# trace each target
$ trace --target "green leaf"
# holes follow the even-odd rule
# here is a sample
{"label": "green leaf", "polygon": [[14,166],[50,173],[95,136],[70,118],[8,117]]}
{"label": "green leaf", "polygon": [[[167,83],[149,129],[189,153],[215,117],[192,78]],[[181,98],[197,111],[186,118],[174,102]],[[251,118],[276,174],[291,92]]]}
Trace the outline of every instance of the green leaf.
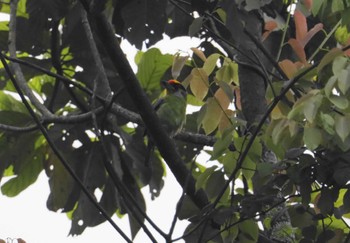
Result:
{"label": "green leaf", "polygon": [[196,181],[196,190],[199,190],[201,188],[205,188],[205,187],[207,180],[212,173],[217,169],[217,166],[213,166],[211,167],[206,169],[203,173],[199,175]]}
{"label": "green leaf", "polygon": [[188,76],[184,82],[189,82],[190,86],[190,88],[192,92],[196,98],[202,101],[206,96],[209,90],[209,83],[208,76],[205,71],[201,68],[194,68],[193,70],[192,68],[191,74]]}
{"label": "green leaf", "polygon": [[333,62],[332,69],[334,75],[338,75],[340,71],[341,72],[344,69],[347,63],[347,58],[343,56],[339,56],[335,58]]}
{"label": "green leaf", "polygon": [[204,17],[197,17],[199,18],[195,18],[192,23],[189,27],[189,36],[191,37],[196,36],[197,33],[201,30],[203,23]]}
{"label": "green leaf", "polygon": [[308,149],[313,150],[315,149],[321,144],[322,140],[322,133],[318,128],[314,127],[305,127],[304,130],[304,136],[303,138],[306,145]]}
{"label": "green leaf", "polygon": [[321,112],[320,115],[322,126],[325,131],[331,135],[333,135],[335,132],[334,128],[335,122],[334,118],[330,115],[329,114],[325,114]]}
{"label": "green leaf", "polygon": [[222,81],[230,84],[233,81],[237,82],[238,85],[238,68],[237,64],[230,59],[229,58],[225,58],[224,60],[224,64],[222,66],[216,73],[215,77],[217,81]]}
{"label": "green leaf", "polygon": [[314,120],[318,112],[318,110],[322,102],[323,97],[319,94],[318,94],[305,101],[304,102],[304,107],[303,111],[306,119],[307,119],[308,122],[313,123]]}
{"label": "green leaf", "polygon": [[216,199],[216,198],[221,191],[221,190],[224,186],[226,182],[225,177],[224,179],[224,174],[221,170],[217,170],[210,174],[207,180],[205,187],[205,189],[210,200],[212,200]]}
{"label": "green leaf", "polygon": [[3,92],[4,91],[0,91],[0,110],[5,111],[15,111],[26,114],[28,113],[26,108],[23,103],[19,101],[12,96]]}
{"label": "green leaf", "polygon": [[211,98],[210,97],[207,101],[207,106],[205,115],[202,121],[202,125],[204,130],[206,134],[209,134],[213,132],[217,127],[220,121],[222,114],[222,110],[221,108],[215,99]]}
{"label": "green leaf", "polygon": [[273,165],[270,163],[258,163],[257,166],[257,171],[261,177],[269,176],[272,175],[273,171]]}
{"label": "green leaf", "polygon": [[203,106],[205,103],[202,101],[198,99],[194,96],[192,94],[188,94],[187,97],[187,103],[188,105],[197,106]]}
{"label": "green leaf", "polygon": [[[346,24],[344,24],[344,19],[342,18],[342,24],[342,25],[337,28],[334,34],[336,41],[338,42],[342,45],[346,45],[346,43],[350,37],[350,33],[348,32]],[[344,16],[344,13],[342,13],[342,16],[343,17],[347,18]]]}
{"label": "green leaf", "polygon": [[[338,48],[335,48],[331,50],[322,58],[320,63],[317,68],[317,73],[321,73],[320,72],[324,67],[330,63],[336,58],[343,55],[343,54],[342,50]],[[320,0],[318,1],[314,1],[314,2],[313,6],[317,5],[314,3],[318,2],[317,3],[324,1],[322,0]]]}
{"label": "green leaf", "polygon": [[203,69],[206,73],[209,76],[213,71],[217,65],[218,59],[219,59],[221,55],[216,53],[215,53],[211,55],[206,59],[205,63],[204,61]]}
{"label": "green leaf", "polygon": [[338,135],[341,139],[344,142],[347,137],[349,136],[350,132],[350,118],[347,114],[347,116],[343,116],[339,115],[335,117],[335,129]]}
{"label": "green leaf", "polygon": [[172,76],[175,80],[176,79],[180,76],[181,72],[182,69],[189,57],[190,56],[182,56],[178,53],[174,55],[174,57],[172,67]]}
{"label": "green leaf", "polygon": [[288,128],[288,120],[286,119],[280,119],[273,124],[275,124],[273,128],[272,135],[271,133],[273,143],[276,144],[278,144],[284,136],[285,132]]}
{"label": "green leaf", "polygon": [[338,81],[337,83],[340,91],[345,95],[348,90],[349,90],[350,84],[350,79],[349,68],[348,68],[340,71],[337,76],[338,77]]}
{"label": "green leaf", "polygon": [[222,164],[224,165],[224,170],[227,175],[231,175],[231,174],[236,167],[237,163],[237,160],[239,156],[239,154],[238,152],[234,152],[228,151],[224,156],[222,160]]}
{"label": "green leaf", "polygon": [[344,5],[343,1],[332,1],[332,6],[331,8],[333,13],[335,12],[344,10]]}
{"label": "green leaf", "polygon": [[[222,231],[221,236],[223,239],[225,243],[234,242],[237,237],[239,232],[239,228],[238,225],[233,225],[235,226],[228,228],[230,229],[224,229],[225,225],[221,225]],[[230,220],[230,222],[231,224],[237,221],[235,220]]]}
{"label": "green leaf", "polygon": [[181,207],[179,212],[178,215],[177,215],[180,220],[188,219],[189,218],[198,215],[200,212],[198,208],[193,202],[186,194],[182,202],[182,207]]}
{"label": "green leaf", "polygon": [[232,101],[234,98],[234,92],[232,92],[232,85],[230,85],[227,83],[222,81],[218,81],[217,83],[219,86],[224,92],[230,101]]}
{"label": "green leaf", "polygon": [[[16,176],[6,182],[1,188],[2,193],[7,196],[12,197],[16,196],[25,189],[29,186],[35,182],[43,168],[43,164],[44,156],[43,149],[35,149],[34,145],[35,141],[38,137],[38,134],[29,134],[22,137],[13,148],[12,153],[18,153],[15,155],[9,155],[13,158],[6,158],[8,159],[15,160],[13,169]],[[27,146],[23,145],[27,144]]]}
{"label": "green leaf", "polygon": [[168,54],[162,54],[158,48],[152,48],[147,51],[139,58],[138,65],[138,70],[136,76],[140,80],[142,87],[146,90],[150,91],[160,89],[160,83],[161,79],[164,74],[172,65],[173,60],[173,56]]}
{"label": "green leaf", "polygon": [[338,108],[342,110],[346,109],[349,105],[349,102],[347,98],[343,96],[341,96],[333,95],[327,98]]}
{"label": "green leaf", "polygon": [[55,155],[50,153],[48,159],[49,163],[46,171],[49,177],[50,194],[47,201],[47,205],[48,209],[52,211],[56,211],[65,206],[70,196],[74,185],[74,181],[62,164]]}
{"label": "green leaf", "polygon": [[[315,108],[319,106],[322,101],[322,97],[319,90],[311,90],[305,95],[300,98],[294,105],[292,109],[288,114],[288,119],[298,120],[303,118],[302,114],[308,118],[312,120],[313,120],[316,114],[313,110]],[[315,102],[318,104],[313,104]]]}
{"label": "green leaf", "polygon": [[[250,219],[248,220],[246,220],[239,224],[240,234],[243,234],[243,235],[242,239],[244,237],[246,241],[239,241],[242,242],[248,243],[251,242],[258,242],[258,237],[259,229],[257,224],[254,220]],[[239,236],[241,239],[241,235]]]}
{"label": "green leaf", "polygon": [[248,156],[247,156],[244,161],[242,165],[242,173],[245,177],[248,180],[252,179],[255,173],[257,162],[258,161],[254,161]]}
{"label": "green leaf", "polygon": [[[341,12],[341,16],[342,24],[343,25],[346,27],[347,26],[349,26],[350,22],[350,8],[346,8],[345,10]],[[339,42],[342,44],[344,43]],[[348,0],[347,2],[349,3]]]}
{"label": "green leaf", "polygon": [[332,96],[333,94],[333,90],[335,85],[337,81],[337,77],[336,76],[332,76],[327,82],[324,89],[325,90],[325,94],[327,97],[328,98]]}
{"label": "green leaf", "polygon": [[222,136],[218,138],[213,147],[213,152],[211,157],[210,160],[215,160],[221,156],[222,156],[225,151],[227,150],[229,145],[232,141],[232,130],[234,129],[233,127],[230,129],[228,129],[223,132]]}

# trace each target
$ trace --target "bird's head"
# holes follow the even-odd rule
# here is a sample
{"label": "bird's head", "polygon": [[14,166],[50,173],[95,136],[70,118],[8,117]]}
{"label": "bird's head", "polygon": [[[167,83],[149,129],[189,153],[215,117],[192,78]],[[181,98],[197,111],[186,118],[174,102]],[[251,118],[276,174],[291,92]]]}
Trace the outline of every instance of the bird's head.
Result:
{"label": "bird's head", "polygon": [[171,79],[167,81],[162,81],[161,84],[166,90],[167,94],[176,94],[180,95],[184,97],[186,97],[187,93],[186,90],[182,84],[178,81],[174,79]]}

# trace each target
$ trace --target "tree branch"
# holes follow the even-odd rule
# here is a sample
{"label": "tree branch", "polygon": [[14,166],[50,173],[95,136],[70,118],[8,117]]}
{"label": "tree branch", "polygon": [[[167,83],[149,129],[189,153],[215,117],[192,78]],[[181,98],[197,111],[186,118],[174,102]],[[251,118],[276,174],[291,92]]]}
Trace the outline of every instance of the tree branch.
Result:
{"label": "tree branch", "polygon": [[[42,134],[45,138],[48,144],[57,157],[62,163],[68,172],[78,184],[89,199],[99,211],[121,236],[128,242],[132,242],[125,234],[108,215],[106,211],[99,205],[95,198],[84,185],[83,183],[73,170],[50,138],[46,129],[41,123],[35,112],[25,97],[17,80],[13,75],[10,69],[5,60],[3,55],[0,55],[0,59],[14,86],[17,92],[28,111],[39,128]],[[18,0],[13,0],[10,4],[11,9],[11,13],[10,24],[11,22],[11,18],[16,18]]]}
{"label": "tree branch", "polygon": [[[82,22],[87,38],[90,48],[93,59],[97,68],[98,74],[98,75],[95,80],[96,90],[95,95],[105,96],[108,101],[111,97],[111,90],[105,69],[103,64],[95,41],[92,33],[90,25],[88,20],[86,11],[82,8],[81,9],[81,14]],[[99,81],[100,79],[100,81],[97,86],[97,81]]]}
{"label": "tree branch", "polygon": [[[27,62],[18,58],[14,58],[3,55],[5,59],[14,62],[18,63],[37,70],[52,77],[58,78],[62,81],[79,89],[92,97],[93,92],[88,88],[82,85],[56,73],[54,73],[35,64]],[[203,134],[199,134],[183,131],[175,136],[175,139],[186,142],[207,146],[213,146],[217,140],[214,136],[208,136]],[[128,110],[117,104],[113,102],[111,109],[110,108],[111,113],[117,116],[121,116],[131,122],[136,123],[143,126],[144,124],[139,114]],[[66,123],[79,122],[86,121],[81,117],[79,118],[78,116],[82,116],[83,114],[80,115],[60,117],[54,116],[48,119],[44,118],[42,119],[44,123],[46,122],[61,123]],[[96,99],[101,102],[105,106],[110,103],[105,98],[98,95],[96,95]],[[236,150],[235,146],[231,143],[228,148],[233,151]],[[17,129],[22,129],[18,127]]]}
{"label": "tree branch", "polygon": [[[149,132],[156,144],[161,154],[179,183],[184,188],[186,185],[186,179],[189,173],[176,148],[175,144],[164,130],[150,102],[141,87],[120,46],[109,22],[103,14],[100,13],[93,16],[93,21],[96,26],[96,30],[100,39],[105,45],[106,50],[112,62],[122,79],[128,92],[133,95],[133,100]],[[196,205],[200,208],[202,208],[209,203],[206,195],[202,190],[195,192],[195,180],[191,175],[186,192]]]}
{"label": "tree branch", "polygon": [[[29,99],[34,106],[45,116],[47,117],[51,117],[52,113],[36,98],[32,91],[28,86],[25,79],[22,71],[19,65],[15,63],[12,67],[17,78],[19,87]],[[16,57],[16,16],[17,6],[18,0],[14,0],[10,2],[10,12],[9,29],[8,44],[9,52],[11,57]]]}

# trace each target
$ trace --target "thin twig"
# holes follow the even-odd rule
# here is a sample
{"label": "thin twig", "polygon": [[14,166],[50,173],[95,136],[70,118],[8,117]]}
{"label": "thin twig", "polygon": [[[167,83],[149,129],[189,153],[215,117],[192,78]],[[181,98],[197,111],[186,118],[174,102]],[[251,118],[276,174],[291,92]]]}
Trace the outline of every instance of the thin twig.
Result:
{"label": "thin twig", "polygon": [[38,129],[38,126],[36,125],[30,125],[25,127],[11,126],[13,125],[0,124],[0,131],[11,132],[18,132],[22,133],[26,132],[30,132]]}
{"label": "thin twig", "polygon": [[[82,22],[91,52],[94,61],[97,68],[98,74],[97,78],[95,82],[99,81],[98,86],[96,86],[95,95],[99,94],[100,95],[106,96],[107,100],[111,98],[111,90],[107,76],[105,69],[103,64],[93,35],[91,29],[90,24],[88,20],[86,11],[82,8],[81,9],[81,14]],[[100,92],[102,91],[103,93]]]}
{"label": "thin twig", "polygon": [[323,47],[326,44],[330,37],[332,37],[334,33],[341,24],[342,23],[342,19],[341,18],[338,22],[327,35],[326,37],[318,47],[315,51],[310,57],[308,60],[308,62],[311,62],[313,59]]}
{"label": "thin twig", "polygon": [[[172,221],[171,226],[169,230],[168,237],[169,238],[168,241],[172,242],[171,239],[173,233],[175,228],[178,216],[183,205],[183,204],[185,197],[185,193],[186,189],[184,188],[182,192],[181,196],[176,206],[176,210]],[[187,185],[187,181],[185,185],[186,187]],[[193,165],[194,165],[193,161],[192,164]],[[192,160],[195,161],[195,159]]]}

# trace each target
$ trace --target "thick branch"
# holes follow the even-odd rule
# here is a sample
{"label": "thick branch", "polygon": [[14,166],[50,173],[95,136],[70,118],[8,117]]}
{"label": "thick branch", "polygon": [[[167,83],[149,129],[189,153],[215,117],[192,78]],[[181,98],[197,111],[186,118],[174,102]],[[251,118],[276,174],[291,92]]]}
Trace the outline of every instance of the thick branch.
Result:
{"label": "thick branch", "polygon": [[173,141],[172,141],[164,130],[150,102],[141,87],[138,80],[135,75],[126,58],[124,53],[122,51],[110,24],[103,14],[98,14],[93,18],[96,25],[96,30],[100,39],[105,45],[106,50],[114,66],[124,81],[125,86],[128,92],[134,97],[133,101],[138,109],[148,131],[154,140],[162,156],[165,160],[177,180],[183,188],[186,188],[186,193],[191,197],[193,201],[199,208],[202,208],[209,203],[207,197],[203,191],[195,192],[195,179],[191,176],[186,187],[186,179],[190,172],[188,171],[177,150]]}
{"label": "thick branch", "polygon": [[[13,69],[16,77],[17,78],[19,87],[29,99],[34,106],[44,115],[49,118],[52,114],[35,96],[32,91],[28,86],[25,79],[22,71],[19,65],[15,63],[12,66]],[[11,9],[10,13],[9,30],[8,45],[10,56],[12,57],[16,57],[16,17],[17,1],[11,1]]]}

